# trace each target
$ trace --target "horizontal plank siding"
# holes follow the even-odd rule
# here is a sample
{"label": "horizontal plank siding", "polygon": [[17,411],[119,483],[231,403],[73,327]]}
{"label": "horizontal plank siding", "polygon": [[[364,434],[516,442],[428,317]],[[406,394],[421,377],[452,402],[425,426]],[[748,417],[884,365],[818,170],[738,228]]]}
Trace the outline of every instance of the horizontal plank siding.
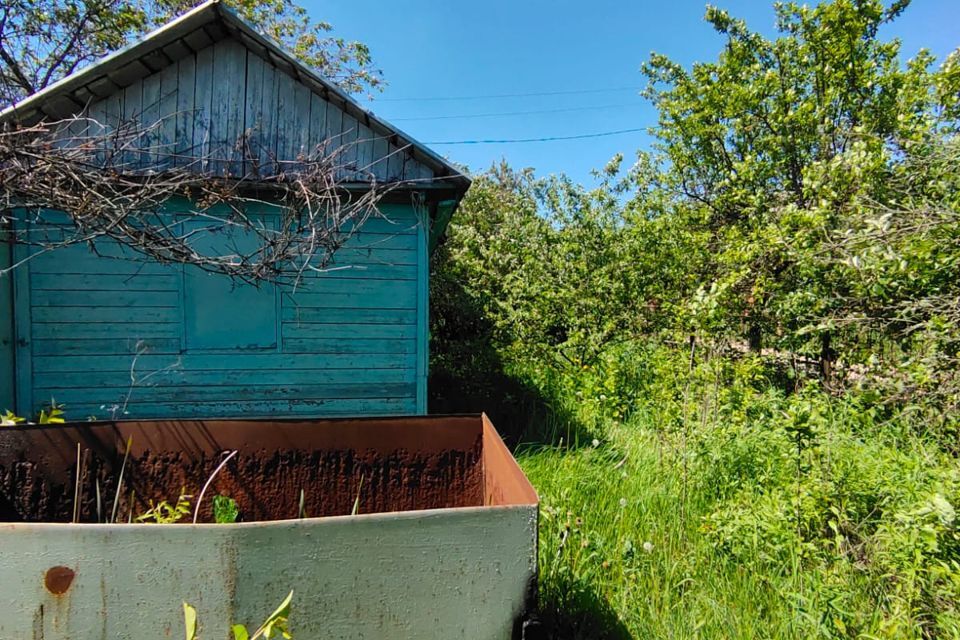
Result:
{"label": "horizontal plank siding", "polygon": [[[155,374],[143,381],[143,385],[160,388],[204,386],[214,388],[240,385],[267,386],[335,384],[343,381],[342,369],[284,369],[252,370],[242,369],[222,371],[215,384],[211,384],[209,373],[202,370],[185,370],[175,367]],[[52,390],[84,388],[89,389],[116,386],[117,379],[113,372],[39,372],[33,380],[37,388]],[[410,378],[410,370],[401,368],[391,369],[371,369],[365,371],[364,382],[405,384]],[[138,370],[134,367],[134,378],[138,377]],[[139,377],[146,377],[146,372],[139,372]]]}
{"label": "horizontal plank siding", "polygon": [[[250,299],[255,308],[232,308],[239,295],[235,287],[207,287],[207,296],[188,297],[185,267],[142,262],[137,254],[109,242],[98,242],[95,253],[80,245],[38,256],[29,263],[29,322],[32,402],[36,409],[53,399],[64,405],[68,417],[178,417],[384,415],[411,414],[417,411],[418,358],[422,348],[418,325],[418,243],[421,233],[410,206],[390,205],[352,236],[325,272],[307,274],[295,287],[271,286]],[[226,342],[192,340],[187,304],[210,313],[244,313],[261,323],[275,323],[276,339],[257,341],[238,334]],[[56,235],[55,216],[46,216],[42,234]],[[225,328],[239,326],[224,319]]]}
{"label": "horizontal plank siding", "polygon": [[[241,399],[245,401],[265,401],[284,400],[295,401],[311,399],[369,399],[370,387],[366,382],[325,384],[259,385],[210,386],[204,385],[165,387],[151,385],[146,382],[142,385],[132,385],[130,401],[140,403],[195,402],[215,402],[227,399]],[[89,388],[58,388],[55,392],[57,401],[67,405],[88,403],[90,398],[102,393],[101,387]],[[379,387],[386,397],[404,397],[413,393],[413,382],[380,383]],[[129,388],[116,388],[117,395],[129,393]]]}
{"label": "horizontal plank siding", "polygon": [[[204,372],[223,372],[225,362],[222,354],[197,354],[183,353],[179,355],[142,355],[134,362],[127,356],[100,355],[95,358],[84,356],[73,356],[35,357],[36,371],[54,373],[81,373],[108,372],[129,374],[132,366],[143,374],[153,373],[158,377],[166,377],[169,371]],[[302,354],[291,360],[290,355],[277,352],[268,354],[231,354],[229,361],[232,370],[268,371],[292,367],[299,369],[330,370],[365,370],[375,368],[390,368],[409,369],[416,366],[416,358],[411,354]]]}
{"label": "horizontal plank siding", "polygon": [[410,398],[346,399],[309,399],[270,401],[251,401],[235,400],[200,402],[184,402],[162,403],[138,402],[133,399],[127,400],[124,394],[107,403],[97,402],[71,405],[70,415],[101,419],[110,418],[148,419],[153,418],[181,418],[185,416],[207,416],[227,418],[259,416],[266,417],[278,416],[297,417],[379,416],[412,415],[416,413],[416,401]]}

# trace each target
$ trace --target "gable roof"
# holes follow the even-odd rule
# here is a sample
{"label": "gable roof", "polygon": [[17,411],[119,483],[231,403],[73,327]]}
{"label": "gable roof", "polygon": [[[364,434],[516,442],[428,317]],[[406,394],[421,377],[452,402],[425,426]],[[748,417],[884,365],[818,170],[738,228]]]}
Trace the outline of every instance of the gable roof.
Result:
{"label": "gable roof", "polygon": [[140,40],[66,77],[0,112],[0,123],[15,122],[30,125],[47,118],[63,119],[81,112],[94,102],[111,96],[159,71],[224,39],[233,38],[279,70],[289,75],[372,131],[374,135],[388,140],[393,147],[406,150],[417,161],[429,169],[432,175],[416,188],[433,186],[462,193],[470,186],[470,179],[451,163],[427,147],[367,110],[336,85],[322,77],[276,43],[262,34],[218,0],[208,0],[182,16],[157,29]]}

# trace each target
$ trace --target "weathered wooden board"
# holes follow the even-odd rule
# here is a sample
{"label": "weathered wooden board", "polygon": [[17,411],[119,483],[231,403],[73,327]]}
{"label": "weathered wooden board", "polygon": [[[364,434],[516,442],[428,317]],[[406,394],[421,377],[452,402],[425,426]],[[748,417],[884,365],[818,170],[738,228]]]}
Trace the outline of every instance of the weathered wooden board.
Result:
{"label": "weathered wooden board", "polygon": [[[13,409],[15,405],[14,391],[15,353],[14,314],[7,312],[0,314],[0,412]],[[12,273],[0,274],[0,308],[13,309],[13,294]],[[12,258],[11,245],[0,241],[0,271],[10,267]],[[0,229],[0,239],[4,232]]]}
{"label": "weathered wooden board", "polygon": [[[93,102],[86,113],[111,131],[122,121],[136,121],[146,132],[139,145],[124,152],[123,160],[130,168],[157,169],[170,165],[191,166],[223,176],[258,176],[301,167],[302,160],[343,145],[341,178],[367,182],[372,175],[379,182],[432,178],[432,170],[413,158],[408,149],[395,154],[392,166],[387,155],[391,150],[385,139],[334,104],[235,39],[228,37],[186,56],[107,97]],[[83,140],[75,131],[64,131],[64,139]],[[247,136],[250,142],[246,152],[241,141]]]}
{"label": "weathered wooden board", "polygon": [[[23,271],[27,288],[18,322],[24,325],[31,366],[18,372],[27,397],[21,412],[30,414],[52,399],[64,404],[69,416],[104,415],[104,408],[122,404],[129,417],[144,417],[287,414],[317,416],[373,413],[384,414],[423,412],[426,343],[424,298],[426,271],[422,242],[426,232],[409,206],[389,205],[349,239],[325,273],[309,273],[293,288],[266,284],[257,288],[187,267],[146,263],[132,251],[110,242],[98,242],[96,255],[81,245],[36,256]],[[236,248],[244,239],[196,237],[197,248],[215,250],[226,241]],[[56,235],[55,215],[37,233]]]}

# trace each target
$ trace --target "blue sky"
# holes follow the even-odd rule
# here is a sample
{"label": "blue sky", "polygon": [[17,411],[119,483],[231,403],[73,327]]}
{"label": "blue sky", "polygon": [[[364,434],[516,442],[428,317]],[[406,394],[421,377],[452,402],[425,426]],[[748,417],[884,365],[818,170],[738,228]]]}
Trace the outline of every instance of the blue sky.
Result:
{"label": "blue sky", "polygon": [[[646,127],[655,122],[657,113],[637,94],[643,83],[638,66],[655,50],[685,64],[716,58],[723,42],[703,20],[705,3],[699,0],[595,0],[591,2],[564,0],[491,0],[457,3],[423,0],[365,3],[348,0],[307,0],[305,4],[312,16],[332,23],[338,36],[367,43],[390,86],[367,106],[420,141],[533,138],[574,135]],[[645,133],[632,133],[609,137],[536,143],[434,146],[438,152],[477,171],[504,157],[515,167],[533,167],[541,174],[565,172],[580,181],[590,182],[590,173],[620,151],[631,161],[636,150],[650,144]],[[915,0],[904,16],[886,29],[885,37],[900,37],[907,56],[926,46],[940,58],[960,45],[960,0]],[[764,0],[713,0],[715,4],[744,19],[753,27],[772,35],[774,24],[771,2]],[[446,100],[423,99],[590,90],[577,94]],[[448,116],[504,113],[517,115],[462,118]],[[527,111],[549,111],[553,113],[515,114]]]}

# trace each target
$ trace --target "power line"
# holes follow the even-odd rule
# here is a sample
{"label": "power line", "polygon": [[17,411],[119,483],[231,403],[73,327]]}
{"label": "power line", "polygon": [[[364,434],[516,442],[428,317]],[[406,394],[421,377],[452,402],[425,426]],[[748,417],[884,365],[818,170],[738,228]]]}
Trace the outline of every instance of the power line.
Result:
{"label": "power line", "polygon": [[602,132],[568,136],[560,136],[537,138],[513,139],[494,139],[472,140],[446,141],[430,141],[421,143],[427,145],[456,145],[479,144],[492,144],[525,143],[559,141],[603,137],[638,132],[643,132],[647,130],[646,128],[633,128]]}
{"label": "power line", "polygon": [[558,113],[586,111],[639,106],[642,103],[636,102],[631,103],[627,103],[587,106],[583,107],[574,107],[555,109],[533,110],[506,112],[495,112],[471,114],[464,114],[433,116],[421,116],[401,118],[387,118],[391,121],[421,121],[500,117],[526,115]]}
{"label": "power line", "polygon": [[640,92],[636,86],[619,87],[594,89],[570,90],[504,94],[494,94],[463,96],[442,96],[387,98],[378,98],[374,102],[411,102],[434,101],[446,101],[492,99],[516,98],[521,97],[573,95],[621,92],[629,90]]}

